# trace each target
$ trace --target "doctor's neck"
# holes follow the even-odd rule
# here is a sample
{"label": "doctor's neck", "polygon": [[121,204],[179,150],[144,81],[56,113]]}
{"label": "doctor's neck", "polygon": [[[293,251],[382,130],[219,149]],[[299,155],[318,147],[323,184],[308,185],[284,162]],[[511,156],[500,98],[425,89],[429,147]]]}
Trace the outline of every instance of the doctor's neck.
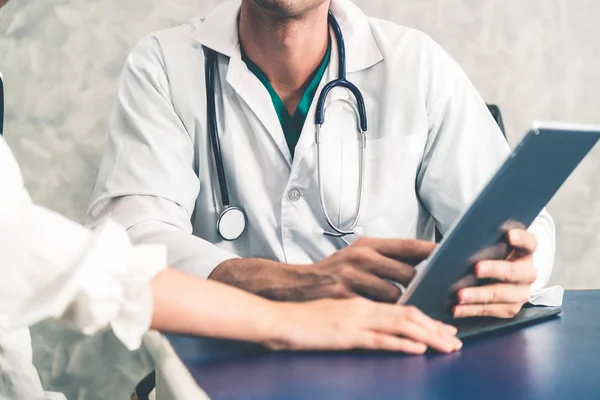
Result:
{"label": "doctor's neck", "polygon": [[286,106],[292,116],[312,75],[323,59],[327,50],[329,30],[327,19],[330,0],[243,0],[239,20],[239,32],[240,42],[245,54],[265,75]]}

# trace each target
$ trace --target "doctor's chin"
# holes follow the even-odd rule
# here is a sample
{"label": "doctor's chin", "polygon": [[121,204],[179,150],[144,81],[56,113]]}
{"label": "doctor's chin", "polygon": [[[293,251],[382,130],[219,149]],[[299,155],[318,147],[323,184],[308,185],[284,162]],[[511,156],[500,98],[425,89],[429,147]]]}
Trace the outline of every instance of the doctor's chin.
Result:
{"label": "doctor's chin", "polygon": [[600,56],[593,30],[600,16],[600,4],[489,1],[471,2],[327,0],[126,1],[32,1],[0,0],[0,341],[0,400],[172,400],[457,399],[600,399],[600,352],[598,308],[600,304],[600,100],[588,88],[600,86]]}

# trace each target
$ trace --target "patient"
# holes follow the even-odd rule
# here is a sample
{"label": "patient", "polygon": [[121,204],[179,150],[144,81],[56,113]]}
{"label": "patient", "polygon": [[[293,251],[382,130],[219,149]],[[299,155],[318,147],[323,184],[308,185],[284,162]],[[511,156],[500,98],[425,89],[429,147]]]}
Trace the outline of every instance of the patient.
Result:
{"label": "patient", "polygon": [[[48,399],[33,365],[30,339],[26,327],[49,317],[60,318],[90,335],[109,325],[128,349],[139,348],[144,333],[150,328],[179,333],[260,343],[272,349],[314,350],[375,349],[411,353],[424,353],[428,347],[447,353],[460,349],[462,343],[455,337],[456,329],[433,320],[411,307],[375,303],[363,298],[343,300],[323,300],[300,303],[285,303],[270,301],[223,284],[190,276],[166,266],[166,249],[162,246],[133,246],[121,226],[109,220],[95,233],[51,211],[33,204],[26,190],[17,164],[4,139],[0,136],[0,305],[0,399]],[[3,130],[0,118],[0,135]]]}

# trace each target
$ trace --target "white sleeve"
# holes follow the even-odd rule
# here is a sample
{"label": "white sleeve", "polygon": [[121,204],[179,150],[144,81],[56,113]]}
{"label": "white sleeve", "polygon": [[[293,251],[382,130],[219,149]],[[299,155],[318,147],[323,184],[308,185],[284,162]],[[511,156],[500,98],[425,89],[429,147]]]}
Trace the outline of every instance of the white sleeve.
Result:
{"label": "white sleeve", "polygon": [[[455,221],[472,202],[506,159],[510,152],[509,146],[483,100],[462,69],[436,44],[432,43],[427,64],[436,66],[425,76],[424,81],[429,82],[424,89],[429,100],[426,105],[429,119],[429,134],[424,157],[417,181],[417,187],[421,199],[432,215],[442,234],[446,233]],[[538,248],[534,255],[534,262],[539,277],[532,287],[532,293],[542,288],[549,282],[553,266],[555,239],[555,230],[553,220],[544,208],[529,229],[538,239]]]}
{"label": "white sleeve", "polygon": [[160,246],[133,247],[123,228],[109,220],[94,233],[52,211],[34,205],[24,187],[18,167],[4,140],[0,139],[0,270],[0,332],[33,324],[48,318],[60,318],[73,323],[85,333],[90,334],[110,325],[119,339],[131,350],[140,346],[142,335],[149,329],[153,308],[150,281],[166,264],[166,250]]}
{"label": "white sleeve", "polygon": [[206,278],[223,261],[238,257],[201,238],[192,235],[191,219],[200,187],[199,180],[195,170],[194,140],[183,124],[172,103],[169,82],[160,47],[155,37],[148,37],[141,42],[128,57],[121,78],[117,100],[110,123],[108,144],[104,154],[91,203],[86,218],[86,226],[94,227],[107,218],[113,219],[126,228],[132,241],[137,244],[154,243],[166,244],[169,250],[169,264],[188,273]]}

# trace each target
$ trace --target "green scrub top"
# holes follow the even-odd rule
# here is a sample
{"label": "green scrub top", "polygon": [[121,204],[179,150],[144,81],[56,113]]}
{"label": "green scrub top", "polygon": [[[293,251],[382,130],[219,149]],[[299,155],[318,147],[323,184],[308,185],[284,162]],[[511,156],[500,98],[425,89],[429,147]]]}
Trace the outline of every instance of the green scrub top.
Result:
{"label": "green scrub top", "polygon": [[285,137],[291,155],[294,156],[294,151],[297,144],[311,104],[329,62],[330,57],[331,43],[329,43],[326,53],[320,64],[310,77],[309,84],[302,97],[293,116],[290,116],[283,102],[268,80],[265,74],[242,51],[242,58],[251,72],[261,81],[268,91],[271,98]]}

